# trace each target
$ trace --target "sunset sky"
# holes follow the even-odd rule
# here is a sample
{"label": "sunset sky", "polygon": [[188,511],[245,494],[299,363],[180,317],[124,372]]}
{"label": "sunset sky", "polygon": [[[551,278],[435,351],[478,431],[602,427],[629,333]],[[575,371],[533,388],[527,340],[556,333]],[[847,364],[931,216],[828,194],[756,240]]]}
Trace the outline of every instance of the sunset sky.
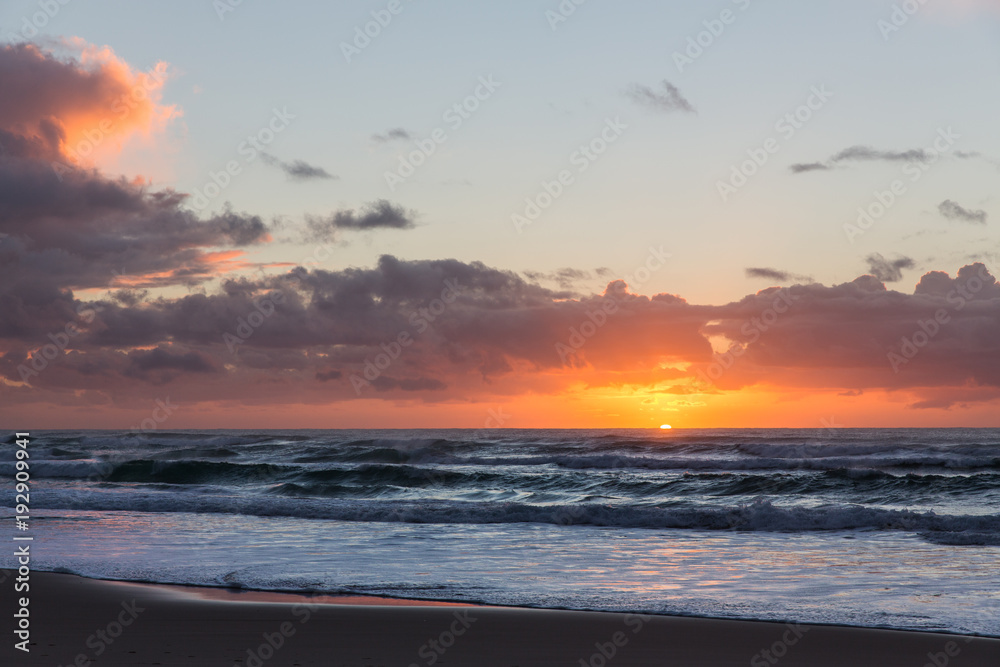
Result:
{"label": "sunset sky", "polygon": [[910,3],[875,0],[656,2],[513,0],[503,3],[403,0],[352,2],[9,0],[0,7],[0,418],[8,428],[659,427],[999,426],[1000,306],[997,186],[1000,182],[1000,4],[994,0]]}

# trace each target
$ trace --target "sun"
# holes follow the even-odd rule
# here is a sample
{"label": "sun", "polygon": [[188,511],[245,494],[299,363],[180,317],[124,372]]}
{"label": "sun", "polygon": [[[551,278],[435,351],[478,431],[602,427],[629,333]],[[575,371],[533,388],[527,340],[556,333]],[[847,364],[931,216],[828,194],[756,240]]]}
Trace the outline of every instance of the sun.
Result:
{"label": "sun", "polygon": [[663,430],[668,430],[672,429],[672,426],[667,424],[664,424],[659,427],[659,428]]}

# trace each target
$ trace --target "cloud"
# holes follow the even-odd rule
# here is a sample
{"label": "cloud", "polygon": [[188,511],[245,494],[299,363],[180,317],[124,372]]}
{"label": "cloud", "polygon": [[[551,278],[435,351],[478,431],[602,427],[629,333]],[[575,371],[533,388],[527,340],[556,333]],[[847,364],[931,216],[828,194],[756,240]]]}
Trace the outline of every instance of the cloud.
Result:
{"label": "cloud", "polygon": [[263,162],[268,165],[278,168],[285,172],[291,180],[300,182],[311,180],[322,179],[339,180],[339,177],[330,174],[323,168],[311,165],[301,160],[295,160],[289,163],[281,160],[265,152],[260,153]]}
{"label": "cloud", "polygon": [[831,162],[854,161],[876,161],[899,162],[916,162],[925,163],[932,159],[931,153],[923,149],[912,149],[904,151],[891,151],[877,150],[871,147],[858,145],[846,149],[830,158]]}
{"label": "cloud", "polygon": [[[331,404],[358,400],[354,378],[369,378],[361,398],[456,405],[513,396],[563,396],[581,387],[676,396],[722,393],[765,385],[800,394],[805,387],[825,391],[907,390],[920,407],[951,405],[945,398],[954,394],[963,404],[1000,394],[1000,353],[994,326],[1000,315],[1000,286],[982,263],[962,267],[955,277],[936,270],[924,275],[911,294],[885,288],[914,263],[908,258],[867,257],[873,275],[830,287],[813,283],[763,289],[726,305],[696,305],[675,294],[637,294],[622,280],[612,280],[598,293],[571,294],[538,281],[553,280],[559,288],[608,273],[567,267],[551,273],[523,274],[473,261],[380,257],[374,265],[309,270],[297,265],[279,275],[252,270],[243,253],[270,241],[269,227],[259,215],[229,209],[206,218],[186,208],[186,194],[109,177],[94,169],[52,168],[52,157],[63,157],[74,108],[57,101],[64,83],[92,86],[91,76],[117,81],[100,66],[56,59],[43,51],[0,49],[0,90],[23,89],[15,59],[27,72],[40,73],[28,102],[4,96],[0,106],[0,304],[0,403],[9,411],[24,405],[75,406],[169,395],[186,405]],[[361,208],[308,219],[304,231],[318,239],[350,231],[414,228],[416,214],[384,199]],[[900,372],[893,372],[887,358],[933,314],[944,308],[950,319]],[[714,366],[716,342],[727,341],[740,358],[709,388],[698,378]],[[785,270],[751,267],[747,276],[786,281],[801,278]],[[48,110],[48,121],[25,121],[19,105]]]}
{"label": "cloud", "polygon": [[[843,150],[824,161],[792,164],[789,168],[792,173],[798,174],[816,171],[830,171],[838,164],[848,162],[877,162],[900,163],[916,163],[927,164],[937,159],[938,155],[931,151],[924,149],[912,149],[897,151],[876,149],[870,146],[856,145]],[[982,156],[977,152],[955,151],[951,154],[960,159],[970,159]]]}
{"label": "cloud", "polygon": [[181,373],[211,373],[216,371],[211,361],[203,354],[195,351],[183,352],[175,352],[167,348],[159,347],[149,351],[137,351],[127,355],[129,364],[125,370],[124,375],[162,383],[175,376],[169,375],[157,375],[157,372],[170,371]]}
{"label": "cloud", "polygon": [[74,39],[67,44],[79,52],[79,59],[61,59],[31,43],[0,45],[0,80],[3,84],[3,101],[0,105],[0,141],[8,155],[62,160],[72,165],[88,166],[118,152],[123,143],[137,136],[147,137],[164,130],[169,121],[182,115],[178,108],[161,104],[163,86],[170,76],[168,64],[160,62],[149,72],[137,72],[106,47],[101,48]]}
{"label": "cloud", "polygon": [[375,143],[382,144],[394,141],[412,140],[412,134],[403,128],[393,128],[382,134],[373,134],[371,138]]}
{"label": "cloud", "polygon": [[[408,261],[386,255],[375,266],[327,271],[296,268],[281,276],[229,279],[217,291],[134,303],[110,299],[82,303],[67,297],[69,314],[82,307],[93,310],[90,323],[83,319],[69,351],[20,390],[53,400],[91,389],[155,397],[161,384],[190,404],[219,400],[330,404],[358,399],[354,381],[367,377],[361,398],[416,399],[427,402],[465,402],[528,393],[557,394],[583,382],[592,387],[642,386],[647,392],[682,395],[726,393],[763,383],[797,392],[810,386],[851,396],[874,389],[911,391],[919,401],[930,400],[949,387],[978,387],[996,393],[1000,388],[1000,352],[989,327],[1000,315],[1000,287],[982,264],[966,266],[953,278],[939,271],[924,275],[911,295],[888,290],[872,275],[833,287],[813,284],[763,290],[722,306],[693,305],[673,294],[634,295],[623,281],[611,281],[602,293],[571,297],[501,269],[449,259]],[[15,384],[23,380],[20,370],[63,324],[4,329],[0,376]],[[920,328],[918,323],[943,308],[950,319],[900,373],[893,373],[887,357]],[[698,375],[717,363],[710,340],[729,340],[741,350],[739,361],[711,386],[704,386]],[[606,315],[581,344],[572,341],[597,312]],[[381,373],[370,375],[378,355],[387,355]],[[234,346],[222,337],[244,331]],[[903,261],[877,261],[899,270]],[[0,381],[0,396],[14,391]],[[393,346],[406,333],[407,345]],[[255,321],[249,333],[239,327]]]}
{"label": "cloud", "polygon": [[897,282],[902,279],[902,270],[912,268],[916,265],[911,258],[903,257],[891,261],[887,260],[880,254],[875,253],[868,256],[865,261],[869,264],[869,273],[882,282]]}
{"label": "cloud", "polygon": [[[158,122],[176,116],[172,108],[157,105],[159,83],[151,83],[105,50],[85,48],[80,61],[61,59],[30,44],[0,46],[0,88],[5,92],[0,107],[0,140],[6,148],[0,158],[0,302],[0,336],[31,337],[41,330],[57,331],[80,319],[74,291],[99,288],[193,287],[244,266],[241,248],[266,242],[270,236],[261,217],[227,210],[204,220],[184,207],[186,195],[169,190],[151,192],[140,182],[108,178],[95,169],[74,166],[74,133],[95,118],[108,149],[134,134],[154,131]],[[144,84],[145,98],[126,97],[132,86]],[[103,113],[112,114],[112,120],[100,125]],[[90,133],[95,145],[100,143],[96,134]]]}
{"label": "cloud", "polygon": [[789,167],[792,172],[797,174],[800,173],[805,173],[813,171],[822,171],[831,170],[833,167],[827,164],[816,162],[812,163],[802,163],[794,164]]}
{"label": "cloud", "polygon": [[447,389],[447,385],[442,381],[434,378],[420,377],[416,378],[398,379],[392,378],[385,376],[380,376],[371,382],[375,390],[379,392],[386,392],[398,389],[407,392],[434,391],[441,391]]}
{"label": "cloud", "polygon": [[781,282],[788,282],[792,281],[809,282],[813,281],[810,277],[771,268],[750,267],[745,269],[746,276],[749,278],[758,278]]}
{"label": "cloud", "polygon": [[983,210],[973,210],[967,209],[952,200],[946,200],[939,205],[939,211],[946,219],[982,224],[986,224],[988,216],[987,212]]}
{"label": "cloud", "polygon": [[625,94],[631,100],[637,104],[658,111],[667,113],[677,111],[696,113],[695,109],[690,103],[680,92],[678,88],[668,81],[661,81],[662,92],[641,84],[634,83],[630,85]]}
{"label": "cloud", "polygon": [[598,276],[605,276],[609,274],[611,270],[603,268],[595,270],[593,273],[589,271],[568,267],[558,269],[553,272],[548,272],[526,271],[525,276],[534,282],[542,281],[555,282],[563,289],[570,289],[581,282],[591,280]]}
{"label": "cloud", "polygon": [[415,214],[384,199],[370,203],[358,213],[352,209],[340,211],[326,217],[307,216],[307,240],[328,240],[333,238],[338,231],[366,231],[380,229],[412,229],[415,225]]}

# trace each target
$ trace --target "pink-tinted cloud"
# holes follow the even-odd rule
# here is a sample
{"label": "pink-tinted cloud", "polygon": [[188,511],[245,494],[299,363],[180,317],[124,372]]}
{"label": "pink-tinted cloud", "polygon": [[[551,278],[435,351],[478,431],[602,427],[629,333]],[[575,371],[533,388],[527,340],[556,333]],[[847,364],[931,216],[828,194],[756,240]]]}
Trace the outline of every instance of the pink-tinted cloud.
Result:
{"label": "pink-tinted cloud", "polygon": [[0,101],[0,127],[51,156],[57,155],[73,165],[87,166],[97,163],[100,157],[118,152],[124,142],[135,136],[148,136],[162,131],[169,121],[182,115],[177,107],[162,104],[163,87],[169,77],[168,64],[160,62],[149,72],[136,71],[115,55],[110,48],[93,46],[78,40],[70,40],[66,45],[78,52],[78,58],[58,58],[30,43],[0,45],[0,79],[4,84],[4,93]]}

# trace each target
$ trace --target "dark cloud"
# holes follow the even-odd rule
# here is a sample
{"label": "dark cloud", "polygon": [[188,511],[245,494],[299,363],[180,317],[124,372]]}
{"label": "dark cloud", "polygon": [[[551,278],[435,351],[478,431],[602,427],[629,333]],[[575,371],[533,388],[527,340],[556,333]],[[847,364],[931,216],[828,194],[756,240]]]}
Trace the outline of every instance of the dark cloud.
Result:
{"label": "dark cloud", "polygon": [[[574,296],[550,290],[508,271],[456,260],[406,261],[384,255],[375,267],[320,271],[297,268],[282,276],[226,280],[218,292],[136,303],[111,299],[94,303],[91,323],[79,316],[81,331],[50,370],[29,379],[32,391],[53,392],[90,388],[142,392],[141,387],[171,383],[171,393],[213,400],[259,395],[272,402],[352,400],[358,397],[351,379],[361,377],[379,355],[392,355],[390,365],[363,388],[368,396],[389,397],[423,393],[422,400],[468,400],[495,392],[563,389],[549,372],[572,367],[591,374],[590,384],[634,382],[679,395],[736,389],[764,381],[787,387],[823,386],[857,393],[870,388],[928,388],[972,384],[1000,388],[1000,353],[990,329],[1000,315],[1000,288],[982,265],[965,266],[955,279],[939,271],[926,274],[911,295],[890,291],[882,284],[886,271],[900,271],[906,260],[872,259],[880,274],[829,287],[814,283],[766,289],[724,306],[697,306],[671,294],[633,295],[622,281],[612,281],[601,294]],[[929,346],[900,373],[893,373],[886,357],[930,315],[943,308],[950,317]],[[0,361],[0,374],[17,383],[27,355],[49,340],[45,327],[2,333],[8,351]],[[695,387],[685,379],[714,363],[710,338],[720,336],[744,346],[740,360],[713,388]],[[595,319],[603,322],[581,347],[568,348],[582,325]],[[664,370],[661,363],[691,363],[689,371]],[[407,334],[408,345],[393,349],[401,334]],[[67,313],[79,305],[66,294]],[[791,304],[773,317],[776,302]],[[963,308],[955,305],[964,288]]]}
{"label": "dark cloud", "polygon": [[364,231],[380,229],[412,229],[415,225],[415,214],[384,199],[370,203],[359,212],[352,209],[339,211],[327,217],[307,216],[307,236],[309,240],[328,240],[333,238],[337,231]]}
{"label": "dark cloud", "polygon": [[[825,171],[832,170],[836,164],[847,162],[878,162],[901,163],[916,163],[927,164],[934,161],[938,157],[937,153],[924,149],[912,149],[900,151],[880,150],[869,146],[857,145],[843,150],[823,162],[800,163],[791,165],[790,169],[793,173],[798,174],[814,171]],[[955,151],[951,154],[960,159],[969,159],[982,156],[977,152]]]}
{"label": "dark cloud", "polygon": [[865,261],[868,263],[870,274],[882,282],[897,282],[902,279],[902,270],[912,268],[916,265],[911,258],[903,257],[890,261],[885,259],[881,254],[874,253],[868,256]]}
{"label": "dark cloud", "polygon": [[284,171],[291,180],[300,182],[319,179],[339,180],[340,178],[329,173],[323,168],[311,165],[301,160],[295,160],[291,162],[285,162],[267,153],[261,152],[262,161],[267,165],[275,167]]}
{"label": "dark cloud", "polygon": [[609,274],[611,270],[603,268],[595,270],[594,272],[567,267],[558,269],[553,272],[546,272],[526,271],[524,275],[531,280],[536,281],[542,281],[555,282],[563,289],[571,289],[581,282],[591,280],[598,276],[605,276]]}
{"label": "dark cloud", "polygon": [[393,128],[382,134],[373,134],[371,138],[375,143],[383,144],[393,141],[403,141],[412,139],[411,133],[402,128]]}
{"label": "dark cloud", "polygon": [[986,224],[988,216],[987,212],[983,210],[973,210],[967,209],[952,200],[946,200],[939,205],[939,211],[946,219],[981,224]]}
{"label": "dark cloud", "polygon": [[696,113],[695,109],[687,99],[682,95],[677,87],[665,79],[661,84],[662,91],[637,83],[631,84],[626,91],[626,96],[635,103],[660,112],[668,112],[681,111],[691,113]]}
{"label": "dark cloud", "polygon": [[816,162],[812,163],[805,163],[793,164],[788,168],[794,173],[805,173],[813,171],[824,171],[833,169],[833,167],[827,164]]}
{"label": "dark cloud", "polygon": [[932,159],[932,155],[924,149],[912,149],[904,151],[890,151],[878,150],[871,147],[858,145],[846,149],[830,158],[831,162],[855,161],[919,162],[924,164]]}
{"label": "dark cloud", "polygon": [[447,384],[438,379],[425,377],[398,379],[384,376],[380,376],[371,383],[377,392],[386,392],[398,389],[406,392],[429,391],[442,391],[447,389]]}
{"label": "dark cloud", "polygon": [[781,282],[789,282],[794,281],[807,282],[811,282],[811,278],[804,276],[777,269],[764,267],[752,267],[744,269],[748,278],[758,278]]}
{"label": "dark cloud", "polygon": [[[184,207],[186,195],[169,190],[153,191],[141,183],[106,177],[96,169],[73,167],[71,137],[109,113],[106,135],[117,141],[137,130],[150,129],[157,120],[171,115],[156,105],[161,77],[134,73],[105,49],[88,52],[87,66],[72,60],[62,60],[31,45],[0,46],[0,139],[5,147],[0,159],[0,337],[33,340],[44,333],[61,332],[68,324],[87,325],[81,311],[93,312],[74,297],[74,291],[97,288],[117,289],[116,304],[137,306],[141,288],[176,286],[194,287],[240,265],[240,248],[266,241],[270,236],[261,217],[228,210],[204,219]],[[129,96],[140,86],[144,92],[143,102]]]}
{"label": "dark cloud", "polygon": [[207,373],[215,370],[210,361],[199,352],[175,353],[163,348],[157,348],[149,351],[139,351],[129,354],[130,369],[141,375],[158,370],[175,370],[196,373]]}

